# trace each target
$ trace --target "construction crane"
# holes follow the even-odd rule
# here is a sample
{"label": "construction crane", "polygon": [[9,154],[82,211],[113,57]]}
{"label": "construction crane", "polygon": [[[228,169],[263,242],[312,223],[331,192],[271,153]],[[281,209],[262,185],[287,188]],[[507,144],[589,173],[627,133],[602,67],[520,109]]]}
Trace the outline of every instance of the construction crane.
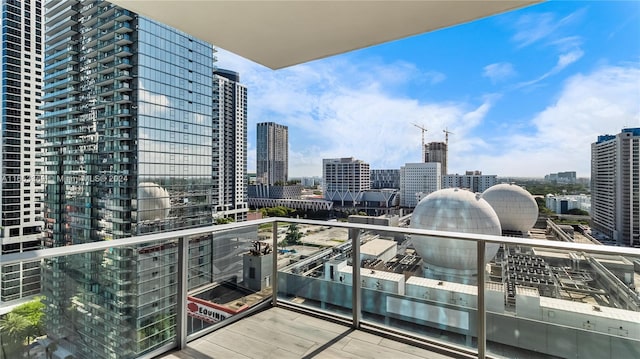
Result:
{"label": "construction crane", "polygon": [[443,131],[445,134],[445,143],[448,147],[448,138],[449,134],[455,134],[452,132],[448,131],[448,129],[444,129]]}
{"label": "construction crane", "polygon": [[422,139],[421,143],[422,147],[422,157],[421,161],[424,162],[425,160],[425,132],[428,130],[422,126],[421,126],[414,123],[411,124],[420,129],[421,129],[422,133]]}

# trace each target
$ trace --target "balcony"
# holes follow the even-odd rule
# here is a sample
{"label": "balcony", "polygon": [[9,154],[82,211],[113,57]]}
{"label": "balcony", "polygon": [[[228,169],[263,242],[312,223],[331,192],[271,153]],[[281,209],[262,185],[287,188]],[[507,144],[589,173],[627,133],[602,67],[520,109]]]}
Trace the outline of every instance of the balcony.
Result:
{"label": "balcony", "polygon": [[78,62],[76,58],[73,56],[69,56],[63,59],[45,66],[45,72],[49,72],[49,71],[62,68],[67,66],[76,64]]}
{"label": "balcony", "polygon": [[58,88],[64,88],[69,87],[69,85],[75,84],[79,82],[79,78],[76,76],[71,75],[64,79],[46,84],[43,89],[46,91],[47,90]]}
{"label": "balcony", "polygon": [[[640,296],[621,282],[622,272],[631,273],[640,284],[640,249],[523,238],[478,235],[348,223],[276,218],[154,234],[1,256],[4,265],[42,262],[44,275],[57,275],[58,297],[64,299],[63,290],[77,302],[75,313],[48,311],[52,324],[73,320],[82,340],[93,347],[98,330],[126,338],[118,348],[103,346],[104,350],[122,350],[143,358],[226,357],[237,355],[258,358],[273,355],[292,357],[466,357],[533,357],[628,358],[640,356]],[[462,241],[473,243],[477,274],[469,283],[429,278],[405,240],[419,240],[416,236],[428,236],[447,243]],[[510,278],[507,266],[515,260],[525,262],[533,257],[536,264],[546,263],[559,295],[545,283]],[[302,243],[279,247],[292,223],[305,233]],[[137,222],[141,233],[157,231],[159,223],[139,211]],[[108,239],[124,221],[105,219],[97,229]],[[398,251],[394,257],[377,252],[373,261],[371,247],[377,240]],[[69,339],[52,334],[47,340],[55,340],[58,347],[70,348]],[[497,245],[502,248],[494,259],[485,260],[485,249]],[[78,270],[51,273],[53,266],[63,263]],[[131,314],[122,310],[137,307],[144,317],[127,319]],[[53,294],[45,300],[49,308],[56,308],[57,300]],[[106,314],[99,330],[91,317]],[[83,181],[110,180],[102,176],[84,176]],[[80,200],[76,217],[84,215],[84,202]],[[139,278],[137,285],[117,278]],[[454,257],[465,255],[458,250],[446,254]],[[172,312],[170,321],[157,321]],[[587,275],[590,267],[599,275]],[[265,249],[268,242],[276,251]],[[610,291],[605,296],[600,287]]]}
{"label": "balcony", "polygon": [[71,66],[67,67],[67,68],[45,75],[44,80],[47,81],[52,80],[54,79],[65,78],[70,75],[76,74],[78,72]]}
{"label": "balcony", "polygon": [[42,101],[48,101],[59,98],[63,99],[69,97],[67,96],[75,94],[79,92],[74,86],[69,86],[67,88],[46,94],[42,99],[44,100]]}
{"label": "balcony", "polygon": [[275,352],[285,357],[306,358],[318,357],[341,358],[404,358],[408,359],[429,358],[436,359],[455,358],[460,356],[447,355],[436,349],[429,350],[401,341],[397,338],[384,337],[361,330],[355,330],[349,326],[319,319],[315,317],[279,307],[274,307],[221,329],[213,334],[193,341],[184,350],[159,357],[168,359],[208,357],[207,358],[247,357],[260,358]]}
{"label": "balcony", "polygon": [[68,26],[60,29],[55,35],[51,35],[47,36],[46,37],[45,43],[47,44],[56,43],[61,40],[70,38],[71,37],[76,34],[77,34],[77,30],[76,25],[72,25],[74,26]]}
{"label": "balcony", "polygon": [[63,49],[52,54],[47,56],[46,58],[49,63],[53,60],[57,60],[59,58],[64,57],[68,55],[72,55],[77,53],[75,46],[71,45]]}

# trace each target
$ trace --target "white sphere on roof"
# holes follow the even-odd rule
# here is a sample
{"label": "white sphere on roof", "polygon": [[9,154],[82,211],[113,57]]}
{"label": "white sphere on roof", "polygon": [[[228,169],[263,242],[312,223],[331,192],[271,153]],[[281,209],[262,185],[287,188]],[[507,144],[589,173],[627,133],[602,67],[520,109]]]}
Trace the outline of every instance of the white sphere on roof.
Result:
{"label": "white sphere on roof", "polygon": [[156,183],[148,182],[142,182],[138,184],[137,195],[137,215],[138,221],[149,221],[166,219],[169,214],[171,205],[168,191]]}
{"label": "white sphere on roof", "polygon": [[538,207],[536,202],[532,195],[525,189],[515,184],[499,184],[491,187],[483,192],[482,197],[490,204],[497,214],[500,220],[502,230],[526,233],[535,225],[538,217]]}
{"label": "white sphere on roof", "polygon": [[[479,195],[466,190],[455,188],[449,188],[433,192],[419,202],[411,216],[410,228],[443,231],[491,235],[501,235],[501,228],[497,214],[489,204]],[[450,239],[427,236],[412,235],[413,243],[417,253],[421,256],[426,267],[437,272],[466,275],[477,273],[477,257],[476,253],[477,245],[475,241]],[[490,261],[497,253],[500,245],[487,243],[485,249],[485,262]]]}

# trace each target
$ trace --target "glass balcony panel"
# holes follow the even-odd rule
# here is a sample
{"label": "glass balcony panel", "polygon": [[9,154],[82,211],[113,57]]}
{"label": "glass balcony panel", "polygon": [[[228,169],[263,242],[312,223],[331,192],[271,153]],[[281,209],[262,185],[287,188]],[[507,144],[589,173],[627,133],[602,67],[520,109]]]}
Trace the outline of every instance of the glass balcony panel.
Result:
{"label": "glass balcony panel", "polygon": [[467,241],[444,237],[402,236],[388,232],[366,231],[361,235],[360,262],[360,274],[362,298],[362,322],[405,334],[410,337],[424,339],[447,346],[464,347],[468,350],[475,351],[477,332],[477,258],[475,241]]}
{"label": "glass balcony panel", "polygon": [[[504,237],[483,237],[488,252],[482,285],[484,291],[478,292],[477,277],[472,272],[446,271],[440,261],[475,266],[477,235],[464,235],[467,240],[439,237],[421,249],[411,229],[369,226],[331,222],[312,222],[290,219],[298,223],[277,223],[276,232],[278,247],[270,253],[266,244],[273,244],[273,221],[259,225],[250,222],[233,225],[231,229],[205,228],[124,239],[120,241],[92,243],[81,250],[75,246],[39,251],[39,261],[23,262],[14,254],[2,254],[4,282],[11,284],[16,282],[11,270],[21,265],[29,272],[41,268],[45,310],[45,332],[19,338],[13,325],[1,325],[2,344],[7,357],[23,357],[23,350],[38,336],[40,345],[30,345],[33,350],[56,349],[55,358],[70,355],[77,357],[138,357],[157,349],[156,355],[176,346],[180,316],[184,317],[189,340],[221,327],[272,298],[274,260],[277,267],[279,304],[331,315],[349,321],[352,317],[353,273],[359,274],[361,320],[359,326],[409,338],[416,343],[429,343],[441,348],[458,348],[475,356],[479,336],[486,336],[486,350],[493,357],[539,357],[640,358],[640,297],[637,289],[640,284],[640,253],[637,249],[584,245],[583,238],[574,234],[572,242],[566,242]],[[84,212],[70,217],[66,223],[79,231],[91,228],[91,217]],[[178,236],[187,238],[187,272],[181,272]],[[357,232],[359,245],[358,271],[354,273],[350,236]],[[49,222],[51,231],[57,232],[63,224]],[[69,205],[83,207],[84,202],[70,200]],[[446,242],[445,250],[436,250],[442,242]],[[460,244],[473,244],[465,250]]]}
{"label": "glass balcony panel", "polygon": [[186,312],[187,316],[187,333],[192,334],[211,327],[258,304],[271,300],[272,266],[273,253],[271,251],[270,239],[259,241],[258,226],[252,225],[241,229],[222,231],[200,236],[193,236],[189,238],[188,288]]}
{"label": "glass balcony panel", "polygon": [[[278,222],[278,300],[287,302],[318,310],[322,310],[346,318],[352,318],[352,283],[349,271],[352,265],[351,254],[351,244],[348,230],[344,228],[339,228],[328,225],[324,226],[286,223]],[[265,234],[272,233],[270,227]]]}
{"label": "glass balcony panel", "polygon": [[[607,358],[638,357],[640,352],[640,295],[636,289],[640,282],[638,257],[627,255],[607,255],[581,251],[571,251],[510,244],[502,247],[495,262],[491,264],[490,281],[486,289],[486,328],[488,353],[498,356],[566,357]],[[573,236],[574,242],[591,243],[585,237],[576,232]]]}
{"label": "glass balcony panel", "polygon": [[[76,358],[94,357],[98,353],[106,357],[136,357],[168,344],[176,344],[177,283],[177,242],[169,240],[146,245],[114,248],[58,257],[20,264],[35,266],[42,271],[42,289],[43,317],[40,321],[41,326],[26,322],[24,330],[6,326],[2,327],[3,348],[7,358],[31,357],[44,356],[46,351],[51,350],[54,357],[67,357],[71,355]],[[112,346],[115,341],[119,346]]]}

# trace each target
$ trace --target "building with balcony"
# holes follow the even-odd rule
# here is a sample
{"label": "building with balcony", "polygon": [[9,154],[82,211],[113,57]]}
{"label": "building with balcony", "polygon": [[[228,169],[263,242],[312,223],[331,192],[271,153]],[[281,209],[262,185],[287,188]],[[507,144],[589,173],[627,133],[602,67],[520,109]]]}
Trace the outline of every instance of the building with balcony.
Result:
{"label": "building with balcony", "polygon": [[442,179],[442,188],[463,188],[471,190],[473,192],[484,192],[484,191],[497,183],[497,175],[483,175],[481,171],[466,171],[464,175],[454,174],[443,174]]}
{"label": "building with balcony", "polygon": [[[177,30],[104,1],[53,1],[44,4],[47,26],[45,37],[45,76],[43,104],[43,161],[45,182],[45,245],[51,247],[106,241],[143,234],[163,232],[212,225],[215,216],[233,216],[236,221],[244,220],[246,209],[246,91],[234,72],[214,69],[215,57],[212,45]],[[46,296],[48,338],[80,357],[115,358],[137,357],[167,343],[170,339],[177,304],[172,293],[178,285],[174,277],[178,255],[174,243],[161,243],[59,258],[43,263],[43,292]],[[203,236],[191,239],[189,259],[194,266],[186,284],[191,288],[211,281],[211,238]],[[60,279],[66,276],[73,276],[73,286]],[[98,273],[88,274],[95,267],[102,268]]]}
{"label": "building with balcony", "polygon": [[283,185],[288,181],[288,127],[273,122],[257,123],[257,146],[256,150],[257,180],[258,184],[274,185],[278,184]]}
{"label": "building with balcony", "polygon": [[638,171],[640,164],[640,128],[626,128],[616,135],[606,135],[598,136],[597,141],[591,144],[591,227],[597,232],[606,236],[620,245],[631,246],[640,246],[640,199],[637,195],[640,191],[640,175]]}
{"label": "building with balcony", "polygon": [[369,164],[359,159],[349,158],[323,159],[323,175],[324,199],[328,201],[332,201],[341,206],[356,206],[358,198],[362,192],[370,189],[370,171]]}
{"label": "building with balcony", "polygon": [[441,162],[432,162],[430,163],[408,163],[400,168],[400,206],[410,208],[416,206],[421,199],[431,193],[441,189]]}
{"label": "building with balcony", "polygon": [[[0,76],[2,80],[2,134],[1,166],[2,174],[2,190],[0,194],[0,250],[2,254],[18,253],[41,248],[42,210],[41,198],[42,196],[41,167],[37,165],[37,157],[41,149],[41,142],[39,126],[40,102],[43,83],[43,44],[41,40],[41,33],[43,29],[42,6],[40,1],[30,0],[26,1],[3,1],[2,12],[2,72]],[[13,265],[0,267],[0,313],[4,312],[4,306],[19,302],[40,292],[40,266]]]}
{"label": "building with balcony", "polygon": [[248,212],[247,177],[247,88],[241,84],[239,74],[231,70],[216,69],[214,73],[214,96],[213,115],[214,121],[213,130],[214,146],[212,176],[214,183],[213,195],[214,209],[214,216],[218,218],[226,217],[238,221],[244,221]]}

